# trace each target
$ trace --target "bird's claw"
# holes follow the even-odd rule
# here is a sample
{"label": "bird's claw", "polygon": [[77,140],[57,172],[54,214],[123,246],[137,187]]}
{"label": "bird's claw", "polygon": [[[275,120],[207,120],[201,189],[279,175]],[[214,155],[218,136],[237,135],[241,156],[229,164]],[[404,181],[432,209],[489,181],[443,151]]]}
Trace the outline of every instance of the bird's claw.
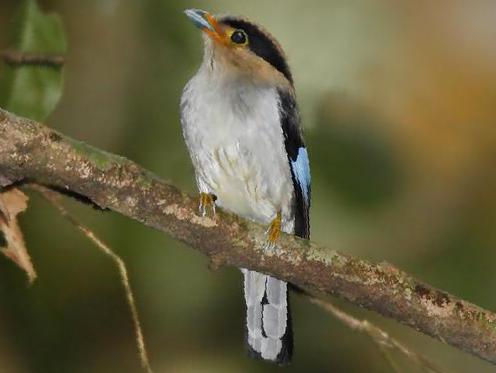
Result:
{"label": "bird's claw", "polygon": [[202,217],[204,217],[207,215],[207,211],[209,208],[212,212],[212,214],[215,218],[216,213],[216,209],[215,202],[217,198],[214,194],[201,192],[200,195],[199,208],[199,212]]}
{"label": "bird's claw", "polygon": [[272,252],[274,251],[276,247],[276,243],[280,235],[281,231],[281,215],[279,211],[274,219],[273,219],[266,232],[267,236],[267,240],[264,246],[264,250],[268,252]]}

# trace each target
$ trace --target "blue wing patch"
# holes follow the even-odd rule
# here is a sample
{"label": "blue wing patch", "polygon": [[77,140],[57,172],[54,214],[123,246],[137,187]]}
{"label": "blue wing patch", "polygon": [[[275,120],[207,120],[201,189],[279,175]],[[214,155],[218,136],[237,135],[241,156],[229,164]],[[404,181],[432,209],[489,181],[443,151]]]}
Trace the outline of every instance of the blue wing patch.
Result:
{"label": "blue wing patch", "polygon": [[299,147],[297,157],[295,161],[291,161],[291,167],[296,180],[301,190],[306,204],[309,205],[310,191],[311,179],[309,161],[307,150],[305,147]]}

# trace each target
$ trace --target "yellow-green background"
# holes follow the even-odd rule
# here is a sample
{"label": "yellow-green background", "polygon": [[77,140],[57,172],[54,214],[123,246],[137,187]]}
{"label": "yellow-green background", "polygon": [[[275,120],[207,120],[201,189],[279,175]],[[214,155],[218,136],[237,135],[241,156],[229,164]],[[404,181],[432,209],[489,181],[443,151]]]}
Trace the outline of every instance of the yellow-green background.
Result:
{"label": "yellow-green background", "polygon": [[[178,103],[182,88],[201,60],[201,38],[182,12],[185,8],[200,7],[216,13],[245,14],[270,29],[285,47],[294,74],[311,161],[313,189],[312,236],[315,241],[375,261],[387,261],[436,286],[488,309],[496,309],[496,103],[496,2],[488,0],[395,1],[391,0],[261,1],[97,0],[75,1],[39,1],[44,11],[59,12],[65,26],[68,46],[64,94],[47,124],[73,137],[132,159],[178,186],[194,194],[193,174],[180,131]],[[113,213],[102,213],[68,200],[68,206],[127,262],[153,367],[158,372],[388,372],[392,369],[370,339],[353,331],[298,296],[292,298],[295,341],[294,364],[283,369],[248,359],[244,353],[243,332],[244,309],[240,275],[236,269],[209,270],[205,258],[170,238]],[[29,288],[24,274],[5,258],[0,258],[0,372],[139,372],[139,363],[128,309],[115,266],[45,202],[32,194],[30,205],[21,222],[39,279]],[[351,314],[372,320],[413,349],[426,355],[448,372],[493,372],[495,367],[374,314],[336,300]],[[0,49],[8,47],[7,32],[20,1],[0,1]],[[419,368],[397,353],[392,355],[401,372],[421,372]]]}

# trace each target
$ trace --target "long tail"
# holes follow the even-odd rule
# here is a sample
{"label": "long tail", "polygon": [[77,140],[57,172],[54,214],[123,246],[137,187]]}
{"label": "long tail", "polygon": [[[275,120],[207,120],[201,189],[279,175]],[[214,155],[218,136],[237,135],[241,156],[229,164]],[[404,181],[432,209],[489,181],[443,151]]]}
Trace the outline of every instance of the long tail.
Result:
{"label": "long tail", "polygon": [[256,357],[283,365],[289,363],[291,359],[293,343],[292,337],[291,316],[290,318],[287,288],[287,283],[272,277],[253,271],[242,269],[244,276],[244,291],[247,310],[246,327],[247,325],[247,341],[250,353]]}

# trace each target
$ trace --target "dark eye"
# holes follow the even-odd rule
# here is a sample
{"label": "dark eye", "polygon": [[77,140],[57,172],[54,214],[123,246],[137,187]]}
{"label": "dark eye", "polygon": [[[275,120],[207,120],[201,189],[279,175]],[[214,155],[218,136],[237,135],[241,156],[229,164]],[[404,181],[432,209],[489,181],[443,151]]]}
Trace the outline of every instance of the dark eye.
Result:
{"label": "dark eye", "polygon": [[242,30],[237,30],[232,33],[231,38],[232,42],[236,43],[237,44],[245,44],[247,41],[247,37],[246,33]]}

